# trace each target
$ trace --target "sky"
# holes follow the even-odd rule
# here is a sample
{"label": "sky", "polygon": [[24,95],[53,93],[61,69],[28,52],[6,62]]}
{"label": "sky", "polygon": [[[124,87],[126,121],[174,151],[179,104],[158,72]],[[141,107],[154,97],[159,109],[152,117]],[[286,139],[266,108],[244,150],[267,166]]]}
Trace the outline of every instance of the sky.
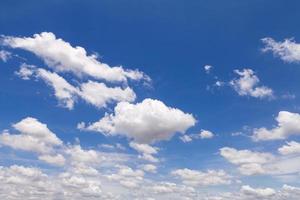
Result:
{"label": "sky", "polygon": [[157,0],[91,0],[47,1],[29,0],[25,1],[3,0],[0,4],[0,189],[0,199],[38,199],[61,200],[66,199],[179,200],[298,200],[300,196],[300,107],[298,101],[300,93],[299,83],[300,67],[299,1],[259,0],[244,1],[198,0],[183,1]]}

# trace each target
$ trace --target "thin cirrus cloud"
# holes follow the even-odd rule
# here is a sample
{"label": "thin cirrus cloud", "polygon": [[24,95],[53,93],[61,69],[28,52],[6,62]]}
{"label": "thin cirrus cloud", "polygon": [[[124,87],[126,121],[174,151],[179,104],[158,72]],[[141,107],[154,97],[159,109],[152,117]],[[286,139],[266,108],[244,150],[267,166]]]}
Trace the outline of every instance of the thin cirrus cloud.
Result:
{"label": "thin cirrus cloud", "polygon": [[146,99],[139,103],[133,104],[126,102],[119,102],[114,109],[114,114],[107,114],[97,122],[87,125],[83,122],[78,124],[78,128],[82,130],[93,131],[99,132],[108,135],[120,135],[132,139],[138,143],[152,143],[163,140],[169,140],[176,132],[184,133],[189,128],[195,125],[196,121],[192,114],[188,114],[176,108],[169,107],[159,100]]}
{"label": "thin cirrus cloud", "polygon": [[7,46],[13,48],[17,48],[21,49],[26,50],[33,53],[37,56],[41,58],[48,66],[57,72],[70,72],[79,77],[86,76],[101,80],[104,80],[112,82],[123,82],[129,79],[136,80],[145,80],[149,82],[150,78],[142,72],[135,70],[127,70],[120,66],[116,67],[111,67],[107,64],[98,61],[96,55],[87,55],[86,50],[82,47],[78,46],[74,47],[69,43],[59,38],[56,38],[55,34],[48,32],[43,32],[39,34],[34,34],[33,37],[23,37],[3,36],[1,41],[2,45]]}

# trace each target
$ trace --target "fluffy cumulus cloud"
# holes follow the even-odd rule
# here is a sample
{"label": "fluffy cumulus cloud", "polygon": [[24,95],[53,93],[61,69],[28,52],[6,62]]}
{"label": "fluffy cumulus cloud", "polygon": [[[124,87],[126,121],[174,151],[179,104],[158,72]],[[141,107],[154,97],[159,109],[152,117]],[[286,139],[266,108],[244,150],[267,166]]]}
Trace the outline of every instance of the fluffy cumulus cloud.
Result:
{"label": "fluffy cumulus cloud", "polygon": [[201,130],[200,134],[199,135],[201,139],[209,139],[214,137],[214,135],[211,131],[205,130]]}
{"label": "fluffy cumulus cloud", "polygon": [[233,148],[228,147],[224,147],[220,149],[220,155],[222,156],[231,163],[237,165],[239,170],[242,174],[247,175],[261,174],[266,173],[263,164],[265,164],[273,160],[274,156],[272,154],[266,153],[255,152],[248,150],[237,150]]}
{"label": "fluffy cumulus cloud", "polygon": [[150,162],[158,162],[159,160],[155,157],[153,155],[158,153],[159,148],[155,148],[151,146],[148,144],[140,144],[132,142],[129,143],[130,147],[131,147],[140,153],[142,154],[139,157]]}
{"label": "fluffy cumulus cloud", "polygon": [[254,198],[264,198],[272,196],[274,196],[276,192],[275,191],[274,189],[270,188],[253,188],[248,185],[244,185],[243,187],[242,185],[241,191],[244,195],[248,196],[252,196]]}
{"label": "fluffy cumulus cloud", "polygon": [[230,83],[236,92],[241,96],[249,96],[257,98],[269,98],[273,97],[273,90],[265,86],[258,86],[258,85],[260,81],[258,77],[257,77],[252,69],[244,69],[242,70],[234,70],[234,71],[239,77],[240,78],[233,79]]}
{"label": "fluffy cumulus cloud", "polygon": [[183,182],[185,184],[193,186],[200,186],[219,185],[226,185],[231,183],[232,176],[228,175],[225,171],[221,170],[208,170],[205,172],[194,170],[189,169],[185,168],[186,169],[178,169],[171,172],[172,175],[181,179]]}
{"label": "fluffy cumulus cloud", "polygon": [[295,200],[299,199],[300,189],[300,188],[295,187],[288,185],[284,185],[280,188],[278,190],[271,188],[255,188],[248,185],[243,185],[238,192],[226,193],[221,194],[216,196],[212,196],[207,198],[209,200],[252,200],[256,199],[269,200],[284,200],[288,199],[291,200]]}
{"label": "fluffy cumulus cloud", "polygon": [[289,142],[288,141],[286,145],[284,145],[278,149],[278,152],[283,155],[296,154],[300,154],[300,143],[293,141]]}
{"label": "fluffy cumulus cloud", "polygon": [[56,73],[40,68],[30,65],[22,64],[19,71],[16,74],[26,81],[33,77],[43,80],[47,84],[54,89],[54,95],[58,100],[60,105],[69,109],[73,109],[76,99],[79,98],[83,99],[86,102],[98,108],[106,107],[108,103],[114,102],[127,101],[131,102],[135,100],[136,96],[134,92],[131,88],[127,87],[124,89],[120,87],[108,87],[103,83],[96,82],[90,80],[84,83],[80,83],[78,87],[73,86],[66,80],[62,77]]}
{"label": "fluffy cumulus cloud", "polygon": [[21,134],[12,134],[5,130],[0,136],[0,143],[3,145],[8,146],[14,149],[29,151],[40,153],[49,153],[53,152],[54,146],[62,145],[62,141],[58,138],[57,138],[55,134],[48,129],[47,125],[40,122],[36,119],[31,117],[28,117],[13,125],[13,127]]}
{"label": "fluffy cumulus cloud", "polygon": [[286,111],[280,111],[277,116],[276,119],[277,123],[278,123],[276,127],[271,129],[268,129],[264,127],[256,129],[254,131],[252,138],[254,141],[275,140],[285,139],[291,135],[299,135],[300,133],[300,115],[297,113],[293,113]]}
{"label": "fluffy cumulus cloud", "polygon": [[123,82],[127,80],[127,79],[138,80],[144,79],[149,80],[149,77],[143,73],[137,70],[124,70],[121,66],[115,67],[111,67],[108,65],[97,60],[97,56],[93,55],[88,55],[86,51],[83,47],[78,46],[74,47],[69,43],[61,39],[56,37],[53,33],[49,32],[45,32],[38,34],[34,34],[33,37],[24,37],[2,36],[2,45],[8,46],[12,48],[18,48],[26,50],[31,52],[42,59],[48,66],[58,72],[70,72],[74,74],[79,77],[86,76],[108,81],[115,82]]}
{"label": "fluffy cumulus cloud", "polygon": [[300,60],[300,44],[295,42],[293,39],[286,39],[283,41],[275,41],[274,39],[270,38],[263,38],[262,41],[263,42],[265,46],[262,50],[264,52],[271,52],[275,55],[274,56],[278,57],[284,61],[287,62],[297,62],[297,64]]}
{"label": "fluffy cumulus cloud", "polygon": [[220,149],[220,154],[229,162],[233,164],[238,168],[239,172],[243,175],[249,176],[254,175],[266,175],[280,180],[292,182],[299,179],[300,167],[300,155],[295,152],[293,144],[289,143],[290,146],[284,146],[278,149],[280,154],[274,154],[263,152],[258,152],[245,149],[243,150],[239,150],[229,147],[225,147]]}
{"label": "fluffy cumulus cloud", "polygon": [[114,114],[107,114],[97,122],[90,124],[86,126],[84,123],[80,123],[78,127],[83,130],[96,131],[108,135],[122,135],[134,139],[135,142],[140,143],[151,143],[163,140],[169,140],[176,132],[183,133],[189,128],[195,125],[196,121],[194,117],[190,114],[185,113],[177,108],[173,108],[166,106],[162,101],[150,99],[146,99],[141,102],[136,104],[132,104],[127,102],[120,102],[114,109]]}

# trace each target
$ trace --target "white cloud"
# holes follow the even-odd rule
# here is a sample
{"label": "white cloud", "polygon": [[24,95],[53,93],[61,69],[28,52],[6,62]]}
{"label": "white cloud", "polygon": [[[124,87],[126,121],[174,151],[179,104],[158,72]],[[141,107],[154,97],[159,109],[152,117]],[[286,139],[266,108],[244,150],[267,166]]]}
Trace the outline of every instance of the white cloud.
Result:
{"label": "white cloud", "polygon": [[293,141],[289,142],[288,141],[286,145],[284,145],[278,149],[278,152],[283,155],[295,154],[300,153],[300,143]]}
{"label": "white cloud", "polygon": [[79,163],[84,164],[99,164],[102,160],[106,159],[100,155],[97,151],[93,150],[86,150],[82,149],[80,145],[75,145],[73,146],[69,146],[65,151],[66,154],[71,156],[71,161],[75,163],[75,164]]}
{"label": "white cloud", "polygon": [[220,87],[224,86],[225,84],[225,82],[221,81],[216,81],[215,84],[215,86]]}
{"label": "white cloud", "polygon": [[149,164],[145,164],[147,165],[142,165],[142,169],[146,172],[155,173],[157,173],[156,169],[157,171],[157,167],[155,165]]}
{"label": "white cloud", "polygon": [[264,52],[271,52],[275,55],[274,56],[278,57],[284,61],[287,62],[299,62],[300,60],[300,44],[295,42],[293,39],[285,39],[284,41],[280,42],[278,42],[271,38],[263,38],[262,41],[265,45],[265,47],[261,50]]}
{"label": "white cloud", "polygon": [[281,180],[293,182],[299,178],[300,168],[300,158],[299,154],[287,155],[289,154],[281,155],[276,155],[268,153],[251,151],[249,150],[237,150],[233,148],[225,147],[220,149],[220,154],[228,161],[233,164],[237,166],[240,173],[247,176],[254,175],[268,175],[279,180]]}
{"label": "white cloud", "polygon": [[75,101],[79,97],[98,108],[105,107],[107,106],[107,103],[125,101],[131,102],[135,100],[136,96],[133,90],[128,87],[124,89],[117,87],[112,88],[108,87],[103,83],[94,82],[90,80],[84,83],[81,83],[79,87],[76,87],[67,82],[64,78],[55,73],[46,70],[41,68],[36,68],[35,66],[23,64],[20,69],[16,74],[20,76],[22,79],[27,80],[33,76],[37,78],[41,79],[54,89],[54,95],[58,100],[61,106],[65,107],[69,109],[73,109]]}
{"label": "white cloud", "polygon": [[241,193],[247,196],[250,196],[256,199],[259,198],[263,198],[267,197],[274,196],[276,192],[274,189],[270,188],[253,188],[247,185],[243,185],[241,189]]}
{"label": "white cloud", "polygon": [[28,151],[32,151],[38,153],[48,153],[53,151],[53,147],[62,144],[62,141],[58,138],[57,138],[55,134],[48,129],[47,125],[40,122],[34,118],[28,117],[13,125],[16,130],[20,132],[20,134],[11,134],[7,131],[4,131],[0,136],[0,144],[16,149]]}
{"label": "white cloud", "polygon": [[124,82],[128,79],[138,80],[142,79],[149,80],[149,77],[143,73],[137,70],[126,70],[121,67],[111,67],[108,65],[97,60],[97,56],[93,55],[87,55],[86,50],[82,47],[78,46],[74,47],[69,43],[61,39],[57,38],[53,33],[49,32],[44,32],[40,34],[34,34],[33,37],[18,37],[4,36],[2,39],[2,45],[8,46],[12,48],[20,48],[31,52],[42,59],[46,64],[57,72],[71,72],[79,77],[86,76],[92,77],[97,79],[101,79],[114,82],[120,81]]}
{"label": "white cloud", "polygon": [[272,98],[273,96],[273,90],[265,86],[257,86],[260,81],[258,77],[255,74],[253,70],[249,69],[243,69],[242,71],[238,70],[234,70],[235,73],[240,76],[240,77],[231,81],[230,82],[230,83],[238,94],[241,96],[251,96],[257,98]]}
{"label": "white cloud", "polygon": [[204,130],[202,129],[199,134],[193,134],[180,136],[180,140],[181,140],[185,143],[187,143],[193,141],[195,139],[210,139],[214,137],[214,134],[212,132],[208,130]]}
{"label": "white cloud", "polygon": [[300,192],[300,188],[295,187],[287,185],[283,185],[282,187],[277,190],[276,190],[272,188],[255,188],[248,185],[245,185],[241,187],[240,191],[236,192],[226,192],[217,196],[211,196],[206,200],[254,200],[258,199],[265,200],[298,200],[299,198]]}
{"label": "white cloud", "polygon": [[186,168],[184,169],[178,169],[171,172],[172,176],[179,177],[183,182],[185,184],[193,186],[197,186],[222,185],[226,185],[231,183],[231,179],[233,178],[224,171],[222,170],[215,171],[217,170],[208,170],[205,172],[200,171],[192,170]]}
{"label": "white cloud", "polygon": [[220,149],[220,154],[231,163],[237,165],[238,165],[240,173],[247,175],[263,174],[266,173],[265,169],[262,165],[268,163],[274,160],[274,156],[272,154],[266,153],[255,152],[248,150],[237,150],[233,148],[228,147],[224,147]]}
{"label": "white cloud", "polygon": [[205,130],[201,130],[200,134],[199,134],[201,139],[210,139],[214,137],[214,135],[211,131]]}
{"label": "white cloud", "polygon": [[2,62],[7,62],[7,60],[11,58],[11,53],[5,50],[1,50],[0,53],[0,60],[4,61]]}
{"label": "white cloud", "polygon": [[278,124],[275,128],[271,129],[268,129],[264,127],[257,129],[255,129],[252,138],[254,141],[273,140],[285,139],[291,135],[299,135],[300,133],[300,115],[297,113],[293,113],[285,111],[280,111],[277,117],[276,118],[276,122],[277,120]]}
{"label": "white cloud", "polygon": [[212,71],[213,66],[209,65],[205,65],[204,68],[204,69],[206,73],[210,73],[211,69]]}
{"label": "white cloud", "polygon": [[123,89],[119,87],[110,88],[105,85],[104,83],[100,83],[91,81],[81,84],[81,88],[79,94],[82,98],[91,104],[99,108],[108,106],[107,105],[107,103],[113,102],[117,102],[126,101],[131,102],[135,100],[136,96],[134,92],[131,88],[127,87],[128,88]]}
{"label": "white cloud", "polygon": [[180,139],[181,140],[185,143],[191,142],[193,139],[193,137],[188,135],[184,135],[179,137]]}
{"label": "white cloud", "polygon": [[158,152],[158,148],[155,148],[147,144],[140,144],[132,142],[129,143],[130,147],[131,147],[140,153],[141,153],[140,158],[146,160],[150,162],[159,162],[159,160],[153,156],[153,154],[157,154]]}
{"label": "white cloud", "polygon": [[103,118],[96,122],[87,126],[83,123],[79,123],[78,127],[85,130],[93,131],[97,131],[106,135],[123,135],[129,138],[133,138],[137,143],[151,143],[163,140],[169,140],[176,132],[183,133],[197,122],[191,114],[187,114],[176,108],[167,107],[164,103],[158,100],[148,99],[144,99],[141,103],[133,104],[126,102],[122,102],[118,103],[114,110],[114,114],[106,114]]}
{"label": "white cloud", "polygon": [[60,154],[56,154],[58,155],[42,155],[38,157],[38,159],[43,161],[49,164],[59,166],[63,166],[65,163],[65,158]]}
{"label": "white cloud", "polygon": [[117,181],[123,186],[127,188],[138,188],[142,182],[144,178],[144,173],[142,170],[136,169],[138,170],[133,170],[133,169],[127,166],[120,166],[120,167],[117,173],[113,174],[107,176],[109,180]]}

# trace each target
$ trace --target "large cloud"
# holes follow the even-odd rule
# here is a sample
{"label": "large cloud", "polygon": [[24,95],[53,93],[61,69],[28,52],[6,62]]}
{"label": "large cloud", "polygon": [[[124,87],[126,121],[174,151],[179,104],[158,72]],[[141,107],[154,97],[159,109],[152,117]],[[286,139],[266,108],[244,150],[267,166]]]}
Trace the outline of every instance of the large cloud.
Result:
{"label": "large cloud", "polygon": [[77,126],[81,129],[100,132],[106,135],[123,135],[129,138],[133,138],[137,143],[151,143],[162,140],[168,140],[177,132],[183,133],[190,127],[194,125],[196,121],[191,114],[187,114],[176,108],[167,107],[164,103],[158,100],[148,99],[144,99],[141,103],[133,104],[126,102],[122,102],[118,103],[114,110],[114,114],[106,114],[103,118],[96,122],[87,126],[83,123],[81,123]]}
{"label": "large cloud", "polygon": [[278,124],[275,128],[269,129],[268,129],[264,127],[256,129],[254,131],[252,138],[254,141],[273,140],[277,140],[284,139],[290,136],[291,135],[299,135],[300,133],[300,115],[297,113],[293,113],[286,111],[280,111],[277,117],[276,118],[276,122],[277,120]]}
{"label": "large cloud", "polygon": [[95,55],[88,55],[85,49],[79,46],[75,47],[71,46],[71,44],[61,39],[57,38],[53,33],[49,32],[44,32],[40,34],[36,34],[32,37],[20,37],[4,36],[2,39],[2,44],[14,48],[20,48],[31,52],[43,59],[46,64],[53,69],[58,72],[71,72],[79,77],[86,76],[92,77],[97,79],[101,79],[114,82],[126,81],[128,79],[138,80],[143,79],[149,80],[149,77],[145,75],[141,72],[136,70],[126,70],[121,67],[111,67],[108,65],[97,60]]}

